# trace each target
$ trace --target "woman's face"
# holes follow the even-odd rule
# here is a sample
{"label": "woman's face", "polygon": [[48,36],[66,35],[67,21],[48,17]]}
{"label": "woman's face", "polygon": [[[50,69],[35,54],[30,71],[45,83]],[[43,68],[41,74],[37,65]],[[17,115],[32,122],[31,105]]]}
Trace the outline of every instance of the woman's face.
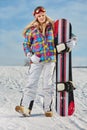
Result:
{"label": "woman's face", "polygon": [[45,22],[46,18],[46,12],[40,12],[39,14],[35,14],[35,18],[42,24]]}

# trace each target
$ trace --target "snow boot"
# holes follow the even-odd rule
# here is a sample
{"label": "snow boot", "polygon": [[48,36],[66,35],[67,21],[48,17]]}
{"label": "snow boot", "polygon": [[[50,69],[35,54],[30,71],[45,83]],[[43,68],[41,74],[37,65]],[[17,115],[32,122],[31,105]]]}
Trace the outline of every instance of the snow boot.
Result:
{"label": "snow boot", "polygon": [[45,111],[45,116],[48,117],[52,117],[53,116],[53,112],[51,111],[47,111],[46,113]]}
{"label": "snow boot", "polygon": [[23,107],[25,106],[17,106],[16,105],[15,110],[20,113],[25,117],[29,117],[31,112],[31,110],[28,110],[30,109]]}

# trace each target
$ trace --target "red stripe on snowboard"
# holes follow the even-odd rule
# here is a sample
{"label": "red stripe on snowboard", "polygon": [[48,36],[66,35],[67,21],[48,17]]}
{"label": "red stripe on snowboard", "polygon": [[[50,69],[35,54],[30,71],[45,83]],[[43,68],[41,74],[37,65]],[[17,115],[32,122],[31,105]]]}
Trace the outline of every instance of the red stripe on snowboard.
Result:
{"label": "red stripe on snowboard", "polygon": [[58,20],[57,20],[54,25],[54,36],[55,38],[58,34]]}
{"label": "red stripe on snowboard", "polygon": [[73,101],[71,102],[70,103],[68,109],[68,115],[72,115],[74,113],[75,109],[72,108],[75,108],[75,105]]}

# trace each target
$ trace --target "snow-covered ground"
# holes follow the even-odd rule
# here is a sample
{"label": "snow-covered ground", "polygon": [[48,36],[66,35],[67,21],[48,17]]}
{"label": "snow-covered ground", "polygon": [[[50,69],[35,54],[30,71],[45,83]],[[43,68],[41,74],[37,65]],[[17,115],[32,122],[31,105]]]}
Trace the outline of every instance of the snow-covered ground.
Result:
{"label": "snow-covered ground", "polygon": [[74,83],[77,89],[74,92],[76,105],[76,109],[74,115],[70,117],[62,117],[58,116],[55,112],[55,114],[52,118],[46,117],[44,115],[42,107],[42,103],[41,88],[39,88],[38,93],[34,106],[31,117],[27,117],[25,118],[21,116],[20,115],[19,113],[15,112],[15,106],[19,104],[19,100],[21,96],[22,90],[22,89],[25,85],[27,80],[28,71],[28,67],[22,67],[16,66],[18,67],[14,67],[10,66],[12,67],[0,67],[0,130],[87,130],[87,68],[73,68],[73,77]]}

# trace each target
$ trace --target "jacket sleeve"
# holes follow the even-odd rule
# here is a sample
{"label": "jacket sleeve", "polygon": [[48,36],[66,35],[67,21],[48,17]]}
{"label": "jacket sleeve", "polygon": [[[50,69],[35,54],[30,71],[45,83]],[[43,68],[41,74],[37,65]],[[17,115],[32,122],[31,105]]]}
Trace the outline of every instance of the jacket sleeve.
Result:
{"label": "jacket sleeve", "polygon": [[27,54],[27,53],[31,52],[32,37],[31,31],[32,30],[28,29],[25,34],[24,36],[23,49],[26,56]]}

